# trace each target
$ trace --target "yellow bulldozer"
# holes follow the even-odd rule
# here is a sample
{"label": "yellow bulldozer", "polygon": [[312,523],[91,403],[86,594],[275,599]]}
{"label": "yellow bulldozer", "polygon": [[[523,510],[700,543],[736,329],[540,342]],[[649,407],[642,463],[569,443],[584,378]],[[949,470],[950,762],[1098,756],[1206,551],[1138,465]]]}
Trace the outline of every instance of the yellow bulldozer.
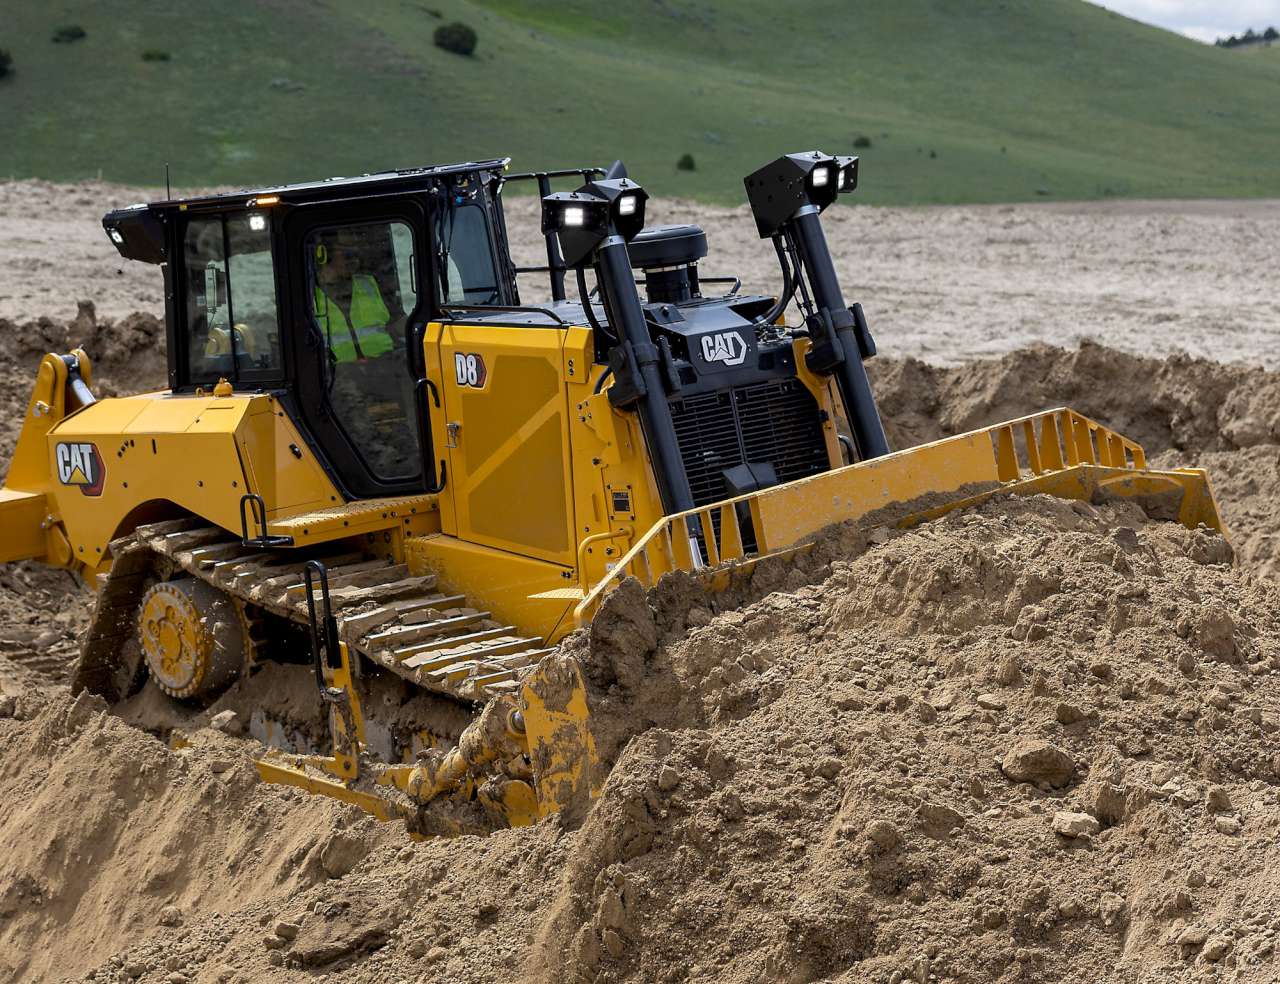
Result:
{"label": "yellow bulldozer", "polygon": [[[90,360],[82,350],[43,357],[0,501],[0,562],[34,559],[75,571],[97,595],[72,685],[119,703],[149,687],[164,700],[199,707],[274,661],[311,664],[329,747],[304,748],[264,725],[261,777],[344,800],[424,834],[453,832],[461,805],[513,826],[589,802],[601,782],[582,667],[556,643],[591,620],[605,595],[628,577],[653,586],[666,572],[686,571],[715,590],[758,560],[804,549],[825,528],[907,503],[897,521],[913,523],[1000,493],[1139,497],[1185,525],[1222,526],[1203,471],[1149,469],[1140,446],[1069,409],[1055,409],[911,449],[890,451],[863,363],[876,351],[861,305],[847,303],[821,226],[821,212],[858,186],[858,159],[810,152],[782,156],[744,179],[758,233],[776,251],[781,285],[776,297],[744,294],[735,278],[699,277],[708,239],[696,225],[645,227],[646,193],[620,166],[511,175],[507,160],[462,163],[132,206],[106,214],[103,227],[123,258],[159,265],[165,284],[169,389],[95,400]],[[501,192],[515,182],[533,182],[541,198],[546,264],[520,268],[510,254]],[[520,279],[545,274],[552,300],[538,307],[520,303]]]}

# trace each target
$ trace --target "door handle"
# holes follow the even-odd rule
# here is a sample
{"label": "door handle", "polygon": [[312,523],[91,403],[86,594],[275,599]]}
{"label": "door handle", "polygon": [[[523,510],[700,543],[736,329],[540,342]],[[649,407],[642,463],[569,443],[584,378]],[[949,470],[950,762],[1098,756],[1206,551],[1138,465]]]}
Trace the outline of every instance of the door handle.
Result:
{"label": "door handle", "polygon": [[450,422],[446,425],[447,437],[446,447],[452,449],[458,448],[458,438],[461,427],[461,422]]}

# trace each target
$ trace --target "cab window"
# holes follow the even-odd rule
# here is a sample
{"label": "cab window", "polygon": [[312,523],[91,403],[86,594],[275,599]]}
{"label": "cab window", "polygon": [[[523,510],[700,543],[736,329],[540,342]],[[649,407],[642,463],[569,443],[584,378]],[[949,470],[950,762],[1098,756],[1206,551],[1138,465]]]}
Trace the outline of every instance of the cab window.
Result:
{"label": "cab window", "polygon": [[282,365],[274,263],[271,250],[270,215],[264,212],[251,212],[234,215],[191,218],[184,237],[186,300],[185,359],[188,382],[213,382],[223,377],[236,383],[241,377],[264,378],[278,373]]}
{"label": "cab window", "polygon": [[440,295],[444,304],[486,305],[500,303],[500,291],[494,265],[492,245],[484,209],[479,204],[463,204],[449,210],[442,216],[439,240],[440,262],[437,266],[441,273]]}
{"label": "cab window", "polygon": [[406,321],[417,304],[413,232],[405,222],[392,220],[323,227],[312,231],[304,241],[312,319],[326,350],[324,385],[332,414],[371,473],[382,481],[406,480],[418,474],[417,436],[413,421],[413,382],[407,358]]}

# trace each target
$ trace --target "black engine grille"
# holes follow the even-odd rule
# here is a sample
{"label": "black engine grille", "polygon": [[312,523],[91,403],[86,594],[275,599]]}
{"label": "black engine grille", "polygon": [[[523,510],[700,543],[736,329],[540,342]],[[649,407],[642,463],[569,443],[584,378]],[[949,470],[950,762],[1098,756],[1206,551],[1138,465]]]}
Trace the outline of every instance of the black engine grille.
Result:
{"label": "black engine grille", "polygon": [[785,379],[674,400],[670,407],[695,506],[703,506],[729,497],[722,472],[749,461],[772,463],[780,483],[791,481],[826,471],[829,465],[816,400],[797,379]]}

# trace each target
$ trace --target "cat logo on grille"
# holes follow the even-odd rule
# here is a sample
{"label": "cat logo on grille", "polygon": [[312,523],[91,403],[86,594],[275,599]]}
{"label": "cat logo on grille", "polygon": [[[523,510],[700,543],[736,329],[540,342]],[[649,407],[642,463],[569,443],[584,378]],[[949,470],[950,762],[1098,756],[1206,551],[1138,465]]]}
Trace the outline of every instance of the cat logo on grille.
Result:
{"label": "cat logo on grille", "polygon": [[701,336],[700,342],[702,357],[708,362],[720,362],[727,366],[738,366],[744,362],[748,351],[748,345],[738,332],[720,332]]}

